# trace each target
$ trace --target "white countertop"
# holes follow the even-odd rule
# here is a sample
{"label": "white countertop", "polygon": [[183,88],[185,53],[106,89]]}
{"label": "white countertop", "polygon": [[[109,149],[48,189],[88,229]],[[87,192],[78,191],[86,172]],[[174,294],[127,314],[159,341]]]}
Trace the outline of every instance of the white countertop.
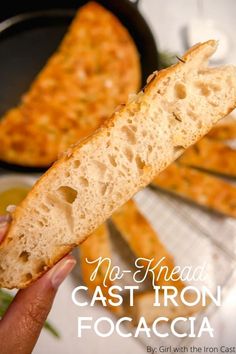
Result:
{"label": "white countertop", "polygon": [[[45,331],[42,332],[33,354],[75,354],[79,353],[84,354],[105,354],[127,354],[133,353],[137,354],[146,353],[146,348],[140,344],[138,340],[127,338],[122,338],[116,335],[106,338],[99,338],[92,332],[88,331],[83,338],[77,338],[77,316],[91,316],[96,317],[104,315],[109,316],[107,312],[99,307],[89,308],[78,308],[71,302],[71,293],[76,284],[73,278],[69,277],[60,288],[52,310],[49,317],[51,321],[55,324],[62,334],[62,338],[58,340],[55,339]],[[180,53],[184,51],[183,29],[185,25],[195,17],[197,13],[197,1],[193,0],[142,0],[140,6],[141,11],[149,22],[157,38],[160,50],[168,50]],[[211,340],[203,338],[194,341],[194,345],[219,345],[236,346],[235,330],[236,326],[236,303],[235,299],[236,295],[236,286],[229,291],[221,308],[216,311],[211,319],[215,332],[215,338]],[[236,40],[235,31],[236,27],[235,23],[236,5],[236,0],[205,0],[205,15],[214,19],[219,26],[228,36],[232,47],[228,56],[227,61],[232,63],[236,62]]]}

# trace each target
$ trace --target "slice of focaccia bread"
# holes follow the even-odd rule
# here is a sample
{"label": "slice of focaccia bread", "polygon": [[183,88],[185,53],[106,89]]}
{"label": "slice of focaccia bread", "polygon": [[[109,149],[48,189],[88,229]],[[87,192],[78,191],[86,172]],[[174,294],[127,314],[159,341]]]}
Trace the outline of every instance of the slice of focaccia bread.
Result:
{"label": "slice of focaccia bread", "polygon": [[236,177],[236,150],[232,148],[226,144],[220,141],[215,141],[210,139],[204,138],[196,144],[190,148],[183,154],[179,160],[180,163],[184,165],[194,167],[208,171],[218,174],[223,175],[230,177]]}
{"label": "slice of focaccia bread", "polygon": [[126,101],[130,93],[135,93],[139,90],[141,75],[139,56],[134,42],[126,29],[115,16],[100,5],[94,2],[90,2],[81,8],[76,15],[69,29],[56,53],[51,57],[20,102],[19,106],[7,112],[0,123],[0,160],[20,165],[28,166],[47,167],[57,159],[58,155],[71,145],[90,134],[99,127],[102,122],[110,116],[118,105]]}
{"label": "slice of focaccia bread", "polygon": [[[152,259],[151,267],[155,267],[153,272],[156,280],[155,284],[160,286],[167,285],[171,285],[180,289],[184,287],[184,283],[180,280],[165,280],[169,278],[174,268],[174,259],[165,246],[160,240],[157,234],[146,219],[140,212],[134,201],[130,200],[120,208],[112,215],[111,219],[117,229],[128,244],[135,256],[139,258]],[[142,264],[145,268],[149,264],[144,260]],[[161,271],[161,267],[164,267],[164,271]],[[160,266],[156,265],[161,261]],[[166,272],[165,267],[169,270]]]}
{"label": "slice of focaccia bread", "polygon": [[[134,305],[133,307],[126,305],[125,310],[126,315],[132,317],[134,325],[138,324],[140,317],[144,317],[147,323],[147,324],[151,325],[157,317],[167,317],[170,321],[178,317],[188,317],[192,315],[205,309],[211,302],[209,297],[206,298],[206,306],[203,306],[199,300],[199,303],[191,307],[184,304],[183,303],[179,294],[174,298],[178,306],[176,306],[170,301],[168,301],[168,306],[164,306],[165,297],[163,293],[159,294],[159,306],[154,306],[155,300],[155,291],[149,291],[134,295]],[[191,303],[195,303],[196,297],[194,293],[188,292],[187,291],[185,300]]]}
{"label": "slice of focaccia bread", "polygon": [[[112,254],[110,242],[110,237],[107,225],[104,223],[96,229],[86,240],[86,241],[81,244],[79,248],[80,264],[82,277],[85,284],[88,288],[89,293],[92,295],[94,292],[97,286],[100,286],[102,290],[104,296],[108,299],[110,298],[108,291],[110,287],[115,284],[110,279],[110,271],[109,264],[112,260]],[[91,277],[97,266],[97,262],[91,264],[91,262],[95,261],[101,257],[104,260],[99,268],[95,278],[91,280]],[[112,312],[118,315],[122,310],[121,306],[116,307],[112,306],[111,307],[107,301],[107,305]]]}
{"label": "slice of focaccia bread", "polygon": [[152,182],[152,186],[165,190],[190,201],[199,204],[199,205],[226,215],[236,218],[236,186],[226,182],[224,180],[202,172],[195,169],[174,163],[156,177]]}
{"label": "slice of focaccia bread", "polygon": [[178,64],[152,75],[143,91],[134,97],[93,134],[73,147],[50,168],[39,180],[23,202],[18,206],[12,216],[13,220],[7,235],[0,247],[0,286],[9,288],[16,287],[21,288],[25,287],[51,267],[74,247],[83,241],[119,207],[131,198],[137,191],[150,183],[154,177],[182,154],[184,150],[206,134],[217,121],[226,115],[236,106],[236,69],[232,66],[213,68],[207,67],[208,59],[216,49],[216,41],[209,41],[194,47],[186,53]]}
{"label": "slice of focaccia bread", "polygon": [[[111,249],[109,237],[109,232],[106,223],[104,223],[96,229],[88,238],[87,240],[80,245],[79,249],[80,261],[82,277],[84,282],[88,287],[91,294],[92,294],[97,286],[101,286],[104,291],[104,296],[108,288],[103,286],[103,282],[106,275],[108,267],[108,263],[104,262],[100,268],[98,273],[94,281],[91,281],[90,278],[96,267],[98,263],[87,263],[86,258],[89,262],[94,261],[100,257],[107,258],[111,259]],[[108,278],[109,286],[111,283]]]}

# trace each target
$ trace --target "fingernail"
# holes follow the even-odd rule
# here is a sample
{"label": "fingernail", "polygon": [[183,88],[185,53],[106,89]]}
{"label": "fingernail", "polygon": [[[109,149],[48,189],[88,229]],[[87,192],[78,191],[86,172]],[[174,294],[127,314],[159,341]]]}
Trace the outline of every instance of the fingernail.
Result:
{"label": "fingernail", "polygon": [[67,256],[57,263],[54,267],[49,273],[49,278],[50,276],[51,283],[54,289],[58,289],[58,288],[67,276],[72,270],[74,267],[76,263],[76,260],[71,256]]}

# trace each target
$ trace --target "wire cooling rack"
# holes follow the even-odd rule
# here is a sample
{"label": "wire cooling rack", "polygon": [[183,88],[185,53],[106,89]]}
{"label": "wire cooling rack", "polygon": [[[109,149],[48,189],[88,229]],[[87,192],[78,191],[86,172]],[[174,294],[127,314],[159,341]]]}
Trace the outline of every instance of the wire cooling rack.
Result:
{"label": "wire cooling rack", "polygon": [[[146,188],[136,194],[134,198],[138,205],[140,210],[149,221],[162,241],[174,257],[176,265],[182,266],[191,266],[196,267],[206,263],[206,275],[204,283],[194,283],[195,287],[205,285],[214,292],[217,286],[221,286],[223,294],[227,293],[230,287],[232,277],[236,263],[236,220],[214,214],[199,208],[180,199],[150,188]],[[111,229],[112,255],[113,264],[118,265],[123,269],[127,269],[132,264],[134,257],[122,239],[116,235],[116,231]],[[186,345],[191,343],[192,339],[181,339],[171,335],[165,339],[153,336],[149,338],[141,334],[137,339],[145,346],[160,347],[161,345],[168,346],[172,346]],[[207,307],[205,311],[197,314],[195,327],[199,328],[203,316],[211,316],[218,308],[212,304]],[[118,285],[132,284],[132,277],[127,275]],[[76,270],[76,275],[82,282],[79,266]],[[135,331],[132,326],[127,329]],[[168,330],[168,326],[161,327]],[[188,328],[181,328],[185,330]]]}
{"label": "wire cooling rack", "polygon": [[[138,205],[140,210],[150,222],[157,233],[159,237],[174,257],[176,265],[184,266],[189,265],[194,267],[206,263],[206,278],[204,284],[193,284],[196,285],[205,285],[213,291],[215,290],[217,285],[221,286],[224,295],[229,290],[233,273],[236,268],[236,220],[206,211],[194,205],[156,189],[146,188],[135,195],[134,198]],[[186,345],[190,343],[192,339],[180,339],[170,335],[167,339],[154,337],[148,338],[140,335],[137,339],[145,346],[161,347],[161,345],[170,346]],[[116,237],[115,230],[111,238],[117,241],[113,244],[114,264],[118,264],[125,269],[131,262],[132,255],[127,247],[123,247],[122,240]],[[217,310],[217,306],[211,305],[204,312],[197,314],[196,327],[200,325],[201,319],[205,314],[209,317]],[[79,266],[74,270],[74,276],[82,282]],[[129,284],[132,283],[132,279],[125,278],[125,282]],[[117,247],[119,248],[124,257],[120,257]],[[1,175],[6,171],[0,171]]]}
{"label": "wire cooling rack", "polygon": [[[159,191],[147,188],[137,194],[134,198],[138,204],[141,211],[150,222],[160,238],[174,257],[176,265],[185,266],[198,266],[206,263],[206,277],[204,283],[193,285],[198,286],[205,285],[214,292],[217,286],[221,286],[223,294],[229,290],[232,276],[236,263],[236,220],[211,213],[181,200]],[[157,348],[161,345],[170,345],[175,346],[188,344],[192,340],[186,339],[180,339],[171,335],[166,339],[154,337],[148,338],[142,336],[138,338],[145,346],[150,345]],[[198,328],[201,322],[201,318],[205,315],[209,316],[218,309],[215,305],[210,305],[205,311],[196,315],[196,328]]]}

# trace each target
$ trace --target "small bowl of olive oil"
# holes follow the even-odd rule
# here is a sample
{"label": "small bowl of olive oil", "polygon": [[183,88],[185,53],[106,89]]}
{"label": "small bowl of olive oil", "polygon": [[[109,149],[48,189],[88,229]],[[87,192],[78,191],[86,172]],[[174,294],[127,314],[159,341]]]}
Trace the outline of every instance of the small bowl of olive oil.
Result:
{"label": "small bowl of olive oil", "polygon": [[6,214],[6,210],[9,205],[18,205],[26,196],[32,187],[36,180],[36,178],[25,175],[11,174],[9,175],[4,175],[0,177],[0,215]]}

